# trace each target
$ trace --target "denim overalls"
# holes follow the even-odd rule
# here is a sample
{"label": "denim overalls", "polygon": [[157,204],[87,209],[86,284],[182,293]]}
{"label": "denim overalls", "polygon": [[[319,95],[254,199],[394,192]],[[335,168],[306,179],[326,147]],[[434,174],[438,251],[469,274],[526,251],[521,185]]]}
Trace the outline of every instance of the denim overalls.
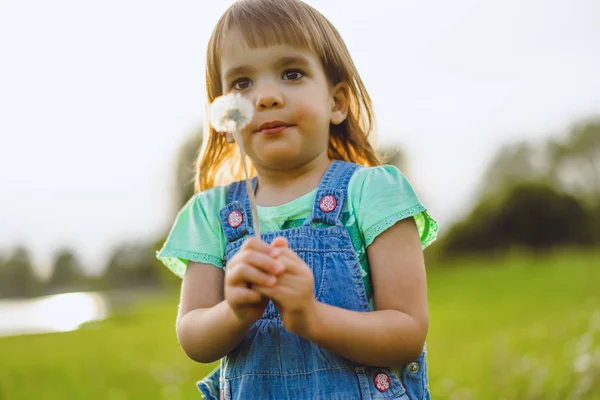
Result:
{"label": "denim overalls", "polygon": [[[401,368],[400,379],[391,369],[366,366],[345,359],[285,330],[278,311],[270,301],[263,316],[253,324],[242,341],[232,352],[222,359],[220,367],[197,385],[206,398],[212,400],[249,399],[276,400],[317,399],[329,400],[374,399],[391,399],[414,400],[429,399],[425,354],[425,350],[419,359]],[[318,301],[355,311],[370,312],[358,260],[349,235],[341,220],[350,179],[359,166],[350,162],[333,161],[318,186],[311,216],[301,226],[261,235],[264,242],[271,243],[275,237],[282,236],[288,240],[288,244],[312,270],[314,275],[314,295]],[[220,212],[222,225],[227,239],[225,259],[229,260],[239,249],[247,236],[253,234],[250,202],[243,182],[237,182],[229,186],[226,205]],[[252,186],[256,188],[257,181],[255,177]]]}

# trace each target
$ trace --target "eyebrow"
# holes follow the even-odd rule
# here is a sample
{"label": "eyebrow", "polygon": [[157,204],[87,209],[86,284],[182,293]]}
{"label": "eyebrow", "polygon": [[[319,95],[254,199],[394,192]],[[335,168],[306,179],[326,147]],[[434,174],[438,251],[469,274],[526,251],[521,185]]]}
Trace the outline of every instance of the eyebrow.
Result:
{"label": "eyebrow", "polygon": [[224,75],[225,79],[227,81],[233,79],[231,78],[238,75],[242,75],[246,74],[252,70],[250,67],[246,66],[240,66],[229,69]]}
{"label": "eyebrow", "polygon": [[[308,59],[300,55],[296,55],[292,56],[286,56],[279,59],[274,63],[274,67],[278,69],[288,67],[292,65],[296,65],[304,67],[309,67],[310,63]],[[234,76],[239,75],[243,75],[253,71],[253,67],[242,65],[227,70],[224,76],[227,81],[231,79]]]}
{"label": "eyebrow", "polygon": [[275,66],[280,68],[287,67],[291,65],[299,65],[308,67],[311,63],[305,57],[298,55],[294,55],[296,56],[288,56],[280,58],[275,64]]}

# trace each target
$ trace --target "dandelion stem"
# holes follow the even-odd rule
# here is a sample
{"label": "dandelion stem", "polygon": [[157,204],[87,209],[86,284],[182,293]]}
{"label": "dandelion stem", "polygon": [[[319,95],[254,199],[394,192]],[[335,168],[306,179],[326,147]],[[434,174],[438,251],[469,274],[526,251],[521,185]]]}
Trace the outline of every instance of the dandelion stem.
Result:
{"label": "dandelion stem", "polygon": [[240,149],[242,165],[245,177],[245,182],[252,210],[252,220],[255,236],[259,238],[261,237],[260,232],[258,215],[254,193],[250,180],[249,174],[247,169],[245,152],[239,129],[238,130],[237,125],[234,131],[235,140],[238,144]]}

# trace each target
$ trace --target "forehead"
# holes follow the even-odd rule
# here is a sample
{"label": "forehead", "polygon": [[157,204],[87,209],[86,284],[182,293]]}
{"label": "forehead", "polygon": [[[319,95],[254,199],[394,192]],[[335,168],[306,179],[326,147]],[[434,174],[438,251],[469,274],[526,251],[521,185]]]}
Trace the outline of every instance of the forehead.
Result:
{"label": "forehead", "polygon": [[220,71],[223,78],[230,70],[242,67],[259,68],[262,66],[266,67],[283,58],[299,58],[304,59],[313,67],[317,67],[321,65],[320,59],[316,53],[305,46],[283,43],[248,43],[243,36],[238,30],[233,30],[224,37],[219,48],[220,56]]}

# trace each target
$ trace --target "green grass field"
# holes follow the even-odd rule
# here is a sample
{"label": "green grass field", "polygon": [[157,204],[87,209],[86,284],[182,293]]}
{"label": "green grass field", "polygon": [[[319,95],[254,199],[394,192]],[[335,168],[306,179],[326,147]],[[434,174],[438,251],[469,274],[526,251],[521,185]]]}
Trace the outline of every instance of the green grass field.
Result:
{"label": "green grass field", "polygon": [[[566,254],[537,258],[521,256],[507,257],[501,260],[471,260],[431,269],[428,273],[431,323],[428,344],[429,377],[433,399],[600,399],[600,253]],[[105,321],[87,325],[78,331],[67,333],[0,338],[0,399],[200,399],[194,383],[212,368],[189,361],[178,347],[174,331],[174,320],[178,298],[175,292],[168,296],[138,304]]]}

